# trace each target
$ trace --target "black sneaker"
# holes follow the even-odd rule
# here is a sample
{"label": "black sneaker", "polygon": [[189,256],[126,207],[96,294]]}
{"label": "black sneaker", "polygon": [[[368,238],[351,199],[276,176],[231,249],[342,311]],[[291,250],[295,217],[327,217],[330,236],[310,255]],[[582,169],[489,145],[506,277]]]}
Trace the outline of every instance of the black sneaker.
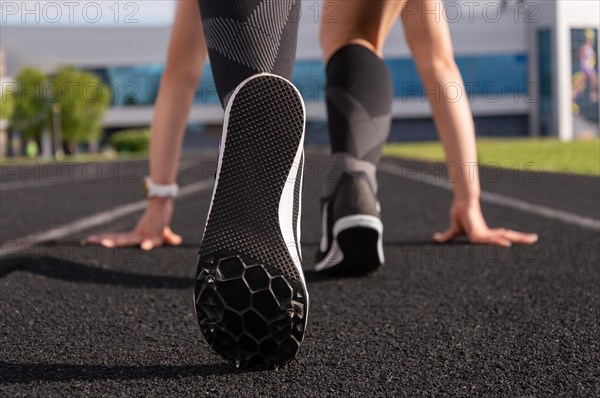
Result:
{"label": "black sneaker", "polygon": [[320,245],[316,258],[315,270],[336,274],[361,275],[374,271],[384,263],[382,240],[383,225],[380,218],[380,206],[376,195],[373,191],[364,173],[344,173],[340,178],[331,196],[322,202],[322,235]]}
{"label": "black sneaker", "polygon": [[203,335],[214,350],[223,357],[240,365],[280,367],[295,358],[303,339],[308,314],[308,295],[301,266],[300,239],[300,212],[304,159],[303,146],[305,117],[304,104],[296,88],[288,81],[275,75],[258,74],[241,83],[232,94],[226,109],[214,190],[199,255],[194,298],[197,316]]}

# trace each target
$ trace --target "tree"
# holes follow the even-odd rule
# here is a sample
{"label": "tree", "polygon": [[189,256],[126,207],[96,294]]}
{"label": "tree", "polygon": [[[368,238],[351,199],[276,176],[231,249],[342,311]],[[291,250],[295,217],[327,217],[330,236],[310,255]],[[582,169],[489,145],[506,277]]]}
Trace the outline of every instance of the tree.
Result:
{"label": "tree", "polygon": [[50,79],[40,70],[29,67],[23,69],[16,77],[16,89],[14,93],[14,111],[10,119],[10,123],[13,128],[21,131],[26,138],[40,139],[43,130],[52,126],[51,108],[57,105],[60,110],[63,140],[72,147],[81,142],[97,142],[102,134],[101,120],[110,102],[110,88],[106,85],[92,72],[80,71],[72,67],[64,67],[60,69]]}
{"label": "tree", "polygon": [[94,74],[90,72],[80,71],[72,67],[63,67],[52,78],[49,83],[49,100],[60,105],[63,140],[72,146],[81,142],[97,142],[102,134],[101,120],[110,102],[110,88],[106,85]]}
{"label": "tree", "polygon": [[0,119],[5,120],[10,120],[14,112],[15,108],[15,100],[14,93],[5,89],[1,94],[0,111]]}
{"label": "tree", "polygon": [[10,124],[14,129],[18,130],[27,138],[31,138],[39,140],[43,129],[48,125],[50,113],[45,91],[46,90],[47,78],[43,72],[33,67],[26,67],[15,77],[16,89],[14,95],[14,111],[10,120]]}

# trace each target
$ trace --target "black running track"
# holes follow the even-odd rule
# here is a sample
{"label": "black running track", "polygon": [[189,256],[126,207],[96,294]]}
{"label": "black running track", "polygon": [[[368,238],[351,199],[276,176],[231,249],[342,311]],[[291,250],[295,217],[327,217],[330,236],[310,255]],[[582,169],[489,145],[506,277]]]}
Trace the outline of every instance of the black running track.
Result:
{"label": "black running track", "polygon": [[[279,372],[239,370],[211,352],[200,333],[192,305],[192,276],[210,197],[210,189],[178,200],[173,226],[186,240],[179,248],[162,248],[148,253],[133,249],[107,250],[79,245],[80,239],[93,231],[130,229],[141,213],[137,212],[98,227],[26,249],[0,261],[0,396],[366,396],[598,396],[600,392],[600,337],[599,333],[600,283],[599,232],[497,205],[483,204],[490,224],[539,232],[539,245],[506,249],[457,243],[441,245],[432,244],[430,234],[445,227],[451,196],[447,190],[387,173],[379,173],[385,230],[386,266],[373,276],[356,279],[325,279],[309,271],[320,234],[318,207],[319,182],[328,168],[324,155],[308,155],[304,198],[302,240],[311,305],[306,339],[297,360]],[[82,174],[82,166],[59,169],[3,167],[2,176],[0,240],[4,243],[140,199],[140,177],[146,174],[144,163],[128,162],[87,168],[87,180],[67,177]],[[501,177],[486,178],[484,189],[596,220],[600,218],[600,179],[539,173],[515,173],[504,170]],[[188,160],[188,168],[181,173],[180,184],[185,185],[213,176],[215,155],[199,155]],[[19,189],[20,180],[34,181],[37,172],[46,185]]]}

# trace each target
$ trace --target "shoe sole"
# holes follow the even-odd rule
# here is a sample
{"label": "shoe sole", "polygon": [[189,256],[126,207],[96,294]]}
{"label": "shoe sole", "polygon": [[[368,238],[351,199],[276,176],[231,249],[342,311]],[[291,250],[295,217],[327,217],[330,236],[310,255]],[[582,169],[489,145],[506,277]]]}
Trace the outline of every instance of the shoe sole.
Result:
{"label": "shoe sole", "polygon": [[301,186],[303,175],[304,104],[296,88],[288,81],[275,75],[261,74],[247,79],[236,88],[227,105],[214,190],[199,256],[194,297],[197,316],[204,337],[217,353],[240,366],[283,366],[295,358],[303,339],[308,314],[308,296],[300,262],[299,230]]}
{"label": "shoe sole", "polygon": [[382,240],[383,224],[379,218],[366,215],[355,215],[340,218],[333,226],[333,241],[329,250],[321,261],[315,265],[315,271],[324,272],[336,275],[361,276],[373,272],[384,264],[384,260]]}

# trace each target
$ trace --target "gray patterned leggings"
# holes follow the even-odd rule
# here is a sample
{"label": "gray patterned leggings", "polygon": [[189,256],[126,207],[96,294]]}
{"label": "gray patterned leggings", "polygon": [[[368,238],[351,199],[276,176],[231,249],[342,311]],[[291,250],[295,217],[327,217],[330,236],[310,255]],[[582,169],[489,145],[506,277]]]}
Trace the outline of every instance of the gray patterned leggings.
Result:
{"label": "gray patterned leggings", "polygon": [[272,73],[291,80],[295,58],[300,7],[300,0],[199,0],[200,7],[213,76],[221,103],[225,107],[231,92],[245,79],[258,73]]}

